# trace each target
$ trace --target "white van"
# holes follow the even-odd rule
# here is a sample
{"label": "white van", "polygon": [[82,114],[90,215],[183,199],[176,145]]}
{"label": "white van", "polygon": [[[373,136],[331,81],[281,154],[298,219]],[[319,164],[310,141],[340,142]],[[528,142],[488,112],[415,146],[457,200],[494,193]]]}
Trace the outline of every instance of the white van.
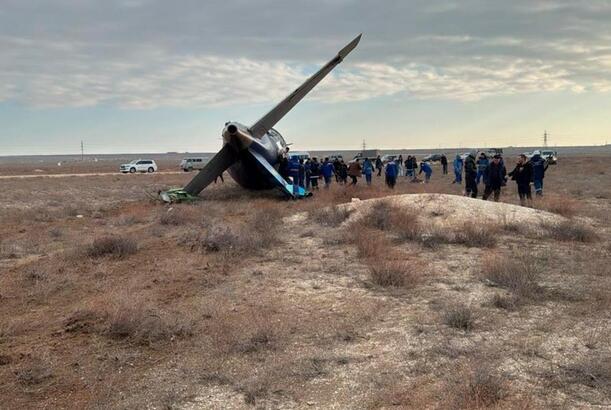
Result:
{"label": "white van", "polygon": [[191,158],[184,158],[181,162],[179,166],[183,171],[188,172],[194,170],[198,170],[203,169],[204,166],[207,161],[207,158],[199,157],[193,157]]}

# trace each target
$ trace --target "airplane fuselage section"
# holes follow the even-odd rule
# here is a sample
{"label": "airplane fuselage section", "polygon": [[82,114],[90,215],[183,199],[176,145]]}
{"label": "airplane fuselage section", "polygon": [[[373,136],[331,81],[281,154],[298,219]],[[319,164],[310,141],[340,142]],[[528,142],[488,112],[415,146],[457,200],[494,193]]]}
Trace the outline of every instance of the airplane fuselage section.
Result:
{"label": "airplane fuselage section", "polygon": [[[238,151],[239,159],[227,170],[231,177],[241,186],[247,189],[256,190],[263,190],[272,189],[278,185],[269,178],[268,173],[263,169],[258,161],[249,153],[248,149],[255,151],[264,158],[278,171],[280,159],[286,150],[286,142],[278,131],[271,129],[259,139],[253,138],[246,142],[244,137],[241,142],[242,145]],[[235,143],[227,133],[223,131],[224,144],[230,143],[235,146]]]}

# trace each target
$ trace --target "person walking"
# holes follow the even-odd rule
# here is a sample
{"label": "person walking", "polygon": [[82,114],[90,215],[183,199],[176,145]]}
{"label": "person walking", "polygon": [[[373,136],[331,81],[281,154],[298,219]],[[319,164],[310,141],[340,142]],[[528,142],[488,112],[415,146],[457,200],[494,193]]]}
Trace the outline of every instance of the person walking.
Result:
{"label": "person walking", "polygon": [[305,178],[304,180],[305,184],[305,188],[306,190],[310,190],[311,176],[311,161],[312,160],[308,159],[303,162]]}
{"label": "person walking", "polygon": [[314,157],[311,162],[310,165],[310,176],[311,186],[313,190],[318,188],[318,181],[320,174],[320,165],[318,162],[316,157]]}
{"label": "person walking", "polygon": [[455,180],[451,183],[455,184],[456,183],[461,184],[462,180],[463,161],[459,154],[457,154],[453,162],[453,166],[455,175]]}
{"label": "person walking", "polygon": [[369,186],[371,185],[373,172],[374,172],[373,165],[369,158],[365,158],[364,162],[363,163],[363,171],[362,171],[365,176],[367,185]]}
{"label": "person walking", "polygon": [[321,168],[321,172],[323,176],[325,184],[325,188],[327,188],[328,189],[331,183],[333,175],[335,173],[333,164],[330,162],[328,158],[325,158],[324,162]]}
{"label": "person walking", "polygon": [[444,155],[446,154],[442,154],[440,160],[440,162],[442,166],[442,171],[443,175],[447,175],[448,173],[448,161],[446,156]]}
{"label": "person walking", "polygon": [[398,170],[397,178],[403,175],[403,171],[404,167],[403,158],[400,154],[396,162]]}
{"label": "person walking", "polygon": [[419,174],[422,174],[424,171],[425,177],[425,183],[429,183],[433,170],[429,163],[425,161],[422,161],[420,165],[420,169]]}
{"label": "person walking", "polygon": [[392,160],[386,164],[385,174],[386,182],[387,186],[392,189],[394,189],[398,172],[397,166],[394,160]]}
{"label": "person walking", "polygon": [[523,154],[518,157],[518,161],[514,169],[510,172],[508,174],[517,184],[519,199],[522,206],[530,205],[532,199],[530,183],[531,183],[533,171],[532,165],[526,156]]}
{"label": "person walking", "polygon": [[413,179],[415,175],[414,167],[413,162],[414,157],[408,154],[407,158],[404,163],[405,167],[405,174],[407,178]]}
{"label": "person walking", "polygon": [[530,160],[532,167],[533,179],[533,183],[536,196],[540,197],[543,196],[543,181],[548,164],[546,160],[541,157],[540,151],[535,150],[531,159]]}
{"label": "person walking", "polygon": [[343,184],[347,183],[348,174],[348,170],[347,166],[343,160],[340,160],[338,168],[336,168],[336,173],[339,177],[339,182]]}
{"label": "person walking", "polygon": [[351,180],[350,186],[351,185],[356,185],[358,181],[358,179],[361,175],[362,171],[362,167],[359,161],[359,159],[355,160],[349,164],[348,169],[348,175],[350,176]]}
{"label": "person walking", "polygon": [[[489,160],[484,152],[481,152],[476,164],[477,166],[476,184],[480,184],[480,181],[484,175],[485,171],[488,166],[490,161]],[[484,182],[484,186],[486,184],[485,180]]]}
{"label": "person walking", "polygon": [[464,162],[465,184],[465,195],[473,198],[477,198],[478,190],[477,182],[476,181],[477,169],[475,161],[475,154],[469,153]]}
{"label": "person walking", "polygon": [[377,176],[381,176],[381,173],[383,168],[383,164],[381,159],[379,155],[378,155],[375,161],[375,167],[377,171],[378,171]]}
{"label": "person walking", "polygon": [[336,157],[333,162],[332,164],[334,168],[334,170],[336,182],[340,183],[341,182],[340,173],[341,165],[343,161],[342,159],[340,162],[339,158]]}
{"label": "person walking", "polygon": [[485,189],[482,200],[487,200],[491,194],[494,194],[494,201],[498,202],[500,198],[501,188],[505,182],[506,171],[504,166],[501,162],[501,155],[496,154],[486,169],[484,179],[486,183]]}

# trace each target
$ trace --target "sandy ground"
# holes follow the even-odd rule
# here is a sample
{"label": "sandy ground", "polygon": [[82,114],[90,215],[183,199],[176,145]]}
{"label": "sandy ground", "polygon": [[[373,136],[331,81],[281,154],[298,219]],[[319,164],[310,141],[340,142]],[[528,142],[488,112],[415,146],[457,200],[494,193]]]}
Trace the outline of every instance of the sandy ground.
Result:
{"label": "sandy ground", "polygon": [[[6,408],[287,408],[606,408],[611,406],[611,290],[610,161],[575,158],[552,169],[546,180],[546,199],[535,202],[536,208],[519,207],[511,184],[504,191],[501,204],[461,197],[461,188],[436,171],[430,185],[401,182],[393,192],[376,179],[374,188],[334,186],[305,201],[284,201],[272,193],[247,193],[229,181],[210,188],[199,203],[167,206],[149,200],[144,192],[182,185],[194,174],[154,174],[144,178],[114,174],[77,178],[36,178],[3,180],[4,194],[0,209],[0,394]],[[382,230],[367,225],[371,214],[386,205],[416,217],[423,231],[406,240],[392,227]],[[533,273],[532,294],[524,295],[492,281],[484,274],[491,265],[511,266]],[[372,270],[389,260],[409,263],[410,286],[384,287],[373,279]],[[137,246],[127,256],[89,254],[96,238],[128,238]],[[492,232],[490,243],[446,241],[468,225]],[[462,306],[472,315],[468,328],[454,327],[445,317]],[[345,218],[330,223],[316,216],[323,209],[345,209]],[[422,240],[432,232],[442,236],[431,245]],[[243,250],[240,237],[254,241]],[[368,244],[374,249],[370,255],[362,255]],[[559,233],[548,230],[556,226],[564,229]]]}

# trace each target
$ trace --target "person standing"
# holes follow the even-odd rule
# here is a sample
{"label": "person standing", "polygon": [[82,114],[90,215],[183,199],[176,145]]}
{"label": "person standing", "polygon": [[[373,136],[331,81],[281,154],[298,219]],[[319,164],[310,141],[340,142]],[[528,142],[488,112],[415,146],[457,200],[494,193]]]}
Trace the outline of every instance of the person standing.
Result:
{"label": "person standing", "polygon": [[465,184],[465,195],[473,198],[477,198],[478,188],[476,180],[477,170],[475,160],[475,156],[473,153],[469,153],[464,162]]}
{"label": "person standing", "polygon": [[446,154],[442,154],[440,160],[440,162],[442,166],[442,171],[443,175],[447,175],[448,173],[448,161],[446,156],[444,155]]}
{"label": "person standing", "polygon": [[312,160],[308,159],[303,163],[305,174],[305,178],[304,180],[305,184],[305,188],[306,190],[310,190],[311,176],[311,161]]}
{"label": "person standing", "polygon": [[533,183],[535,191],[536,196],[541,197],[543,194],[543,181],[547,167],[547,161],[541,157],[540,151],[535,150],[531,159],[530,160],[532,167],[533,179]]}
{"label": "person standing", "polygon": [[295,197],[298,195],[301,170],[304,167],[300,164],[300,160],[296,157],[290,157],[288,160],[288,175],[291,179],[293,193]]}
{"label": "person standing", "polygon": [[313,158],[310,164],[310,177],[312,189],[318,189],[318,181],[320,174],[320,165],[318,162],[316,157],[314,158]]}
{"label": "person standing", "polygon": [[347,183],[348,174],[348,170],[347,166],[343,160],[342,159],[339,163],[338,170],[336,167],[336,175],[339,175],[339,182],[343,184]]}
{"label": "person standing", "polygon": [[397,177],[399,177],[403,175],[403,171],[404,167],[403,158],[400,154],[396,163],[397,164],[398,172]]}
{"label": "person standing", "polygon": [[533,170],[532,165],[526,156],[523,154],[519,156],[515,169],[507,174],[517,183],[518,193],[520,200],[520,204],[524,206],[531,203],[532,199],[530,184],[532,179]]}
{"label": "person standing", "polygon": [[422,161],[420,165],[420,169],[419,174],[422,174],[424,171],[425,177],[425,183],[429,183],[431,176],[433,171],[431,166],[426,161]]}
{"label": "person standing", "polygon": [[325,158],[324,162],[321,168],[321,172],[323,176],[325,184],[325,188],[329,188],[330,185],[334,174],[334,167],[332,163],[330,162],[328,158]]}
{"label": "person standing", "polygon": [[454,178],[453,184],[456,183],[461,184],[462,180],[463,161],[459,154],[457,154],[453,162],[453,166],[455,175],[455,180]]}
{"label": "person standing", "polygon": [[[490,161],[489,160],[484,152],[482,152],[479,157],[477,161],[477,167],[476,184],[479,184],[481,179],[484,175],[485,171],[488,166]],[[486,181],[484,181],[484,186],[486,183]]]}
{"label": "person standing", "polygon": [[394,189],[398,172],[397,166],[394,160],[392,160],[386,164],[385,175],[386,179],[386,183],[389,188]]}
{"label": "person standing", "polygon": [[381,176],[382,168],[383,168],[383,164],[381,159],[379,155],[378,155],[375,161],[375,167],[377,170],[378,171],[377,176]]}
{"label": "person standing", "polygon": [[501,155],[496,154],[486,169],[484,179],[486,182],[485,190],[482,199],[487,200],[493,192],[494,196],[494,201],[498,202],[500,198],[501,188],[505,182],[506,171],[504,166],[501,162]]}
{"label": "person standing", "polygon": [[340,175],[341,163],[342,165],[343,160],[341,161],[336,157],[333,162],[332,164],[334,168],[334,170],[336,182],[341,182]]}
{"label": "person standing", "polygon": [[365,176],[367,185],[370,186],[372,181],[373,169],[373,165],[369,158],[365,158],[364,162],[363,163],[363,173]]}
{"label": "person standing", "polygon": [[349,164],[348,169],[348,175],[350,176],[351,180],[351,181],[350,185],[356,185],[358,181],[358,177],[362,176],[361,175],[362,169],[359,159],[355,160]]}

